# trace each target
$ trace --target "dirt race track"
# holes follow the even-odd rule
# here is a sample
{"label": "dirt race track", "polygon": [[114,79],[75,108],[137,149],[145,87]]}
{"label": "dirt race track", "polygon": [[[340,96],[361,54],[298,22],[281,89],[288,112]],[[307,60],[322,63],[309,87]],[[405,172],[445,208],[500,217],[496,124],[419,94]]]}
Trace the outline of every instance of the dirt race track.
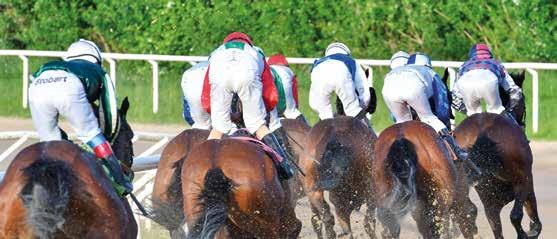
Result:
{"label": "dirt race track", "polygon": [[[531,144],[534,155],[534,176],[535,190],[538,202],[538,209],[543,225],[543,230],[540,238],[557,238],[557,142],[532,142]],[[310,220],[311,215],[308,202],[305,198],[298,202],[296,209],[297,216],[304,224],[300,238],[316,238],[311,227]],[[476,193],[472,189],[471,197],[479,210],[479,215],[477,221],[481,238],[494,238],[484,214],[483,207],[480,202]],[[32,124],[30,120],[0,118],[0,131],[33,130]],[[179,125],[167,126],[160,126],[132,124],[132,128],[137,131],[155,132],[176,134],[184,128]],[[353,213],[351,219],[353,229],[355,238],[366,238],[362,224],[365,207],[362,207],[362,211]],[[503,209],[501,216],[505,238],[516,238],[516,234],[510,222],[509,216],[512,202]],[[402,231],[401,238],[421,238],[418,233],[414,221],[408,216],[402,226]],[[142,228],[141,238],[168,238],[167,233],[154,225],[151,230],[145,229],[145,224],[143,221]],[[145,150],[148,146],[154,143],[139,141],[134,146],[137,155]],[[2,140],[0,143],[0,154],[6,150],[16,140]],[[4,171],[13,157],[22,147],[20,149],[8,156],[8,158],[0,163],[0,171]],[[526,214],[524,215],[523,226],[528,229],[529,221]],[[22,146],[24,147],[37,141],[29,140]],[[337,225],[337,234],[341,231]],[[161,154],[159,149],[155,154]],[[137,175],[136,178],[142,177]]]}

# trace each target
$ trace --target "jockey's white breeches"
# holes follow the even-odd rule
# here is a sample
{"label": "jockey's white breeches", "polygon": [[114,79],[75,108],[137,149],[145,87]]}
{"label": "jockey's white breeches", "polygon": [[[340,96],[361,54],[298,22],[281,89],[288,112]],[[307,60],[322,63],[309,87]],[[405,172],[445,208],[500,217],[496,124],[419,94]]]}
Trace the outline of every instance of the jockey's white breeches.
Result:
{"label": "jockey's white breeches", "polygon": [[357,96],[354,83],[351,74],[343,62],[331,60],[322,63],[315,67],[311,73],[311,85],[309,95],[309,104],[312,109],[317,112],[321,120],[333,118],[333,111],[330,99],[331,95],[333,92],[338,96],[342,103],[346,115],[354,117],[358,115],[363,109]]}
{"label": "jockey's white breeches", "polygon": [[207,130],[211,128],[211,118],[210,114],[205,111],[202,105],[201,98],[202,91],[205,72],[204,70],[197,70],[183,75],[181,85],[184,97],[188,104],[189,105],[191,117],[195,123],[190,127],[200,129],[205,129]]}
{"label": "jockey's white breeches", "polygon": [[87,99],[83,84],[75,75],[61,70],[50,70],[44,72],[32,81],[29,87],[29,103],[32,119],[41,141],[61,140],[61,133],[58,124],[58,119],[60,115],[67,119],[78,138],[83,142],[87,142],[100,133],[101,133],[98,123],[91,106]]}
{"label": "jockey's white breeches", "polygon": [[486,104],[487,112],[499,114],[506,109],[502,104],[499,92],[499,82],[496,75],[490,71],[485,69],[474,69],[476,70],[471,70],[463,74],[456,82],[454,87],[462,97],[467,111],[467,115],[469,116],[473,114],[482,112],[481,99],[485,100]]}
{"label": "jockey's white breeches", "polygon": [[266,112],[264,102],[262,96],[262,85],[261,76],[263,68],[254,58],[240,51],[228,50],[230,51],[220,51],[211,56],[209,72],[209,79],[211,86],[211,123],[213,128],[228,135],[235,126],[230,117],[233,94],[237,94],[242,103],[243,117],[246,127],[251,134],[255,133],[261,126],[265,125]]}
{"label": "jockey's white breeches", "polygon": [[411,112],[409,107],[412,107],[418,115],[421,121],[431,126],[438,132],[447,127],[432,113],[429,99],[433,93],[431,85],[427,86],[419,77],[418,74],[412,71],[403,71],[390,74],[385,78],[382,90],[382,94],[385,102],[390,111],[396,119],[396,123],[400,123],[412,120]]}
{"label": "jockey's white breeches", "polygon": [[[298,117],[302,113],[298,109],[298,107],[294,98],[293,89],[293,82],[294,74],[290,68],[285,66],[274,65],[270,67],[272,67],[280,76],[285,95],[286,104],[285,105],[286,107],[284,111],[284,117],[290,119],[294,119]],[[271,119],[273,117],[271,113]]]}

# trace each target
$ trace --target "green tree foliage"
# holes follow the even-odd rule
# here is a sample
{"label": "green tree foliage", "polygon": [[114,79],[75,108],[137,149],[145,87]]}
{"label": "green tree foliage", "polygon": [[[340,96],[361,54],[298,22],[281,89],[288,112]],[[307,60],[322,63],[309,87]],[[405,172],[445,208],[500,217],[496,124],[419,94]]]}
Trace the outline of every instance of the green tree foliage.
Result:
{"label": "green tree foliage", "polygon": [[557,4],[551,0],[496,0],[492,1],[474,0],[465,1],[453,0],[436,1],[424,0],[330,1],[326,0],[304,1],[299,0],[243,1],[225,1],[99,0],[58,1],[40,0],[8,0],[0,5],[0,47],[52,50],[63,50],[73,41],[81,37],[95,40],[104,51],[117,52],[192,55],[206,55],[217,46],[227,34],[233,31],[244,31],[251,35],[255,42],[268,53],[281,52],[289,56],[310,57],[319,57],[328,43],[335,41],[344,41],[350,47],[356,57],[365,58],[386,59],[396,50],[422,51],[430,54],[433,59],[454,60],[463,60],[470,46],[476,42],[487,42],[494,50],[498,57],[506,61],[554,61],[557,57]]}

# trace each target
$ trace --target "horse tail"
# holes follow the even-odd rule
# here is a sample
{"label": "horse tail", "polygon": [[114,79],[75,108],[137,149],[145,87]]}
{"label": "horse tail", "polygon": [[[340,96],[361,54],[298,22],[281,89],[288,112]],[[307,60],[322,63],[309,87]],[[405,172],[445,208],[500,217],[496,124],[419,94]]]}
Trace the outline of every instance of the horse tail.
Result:
{"label": "horse tail", "polygon": [[394,141],[389,150],[387,157],[387,165],[390,165],[390,169],[394,176],[392,179],[393,181],[393,190],[387,197],[387,208],[390,208],[391,212],[399,218],[405,215],[412,210],[416,203],[416,172],[417,156],[413,144],[408,140],[404,138],[399,138]]}
{"label": "horse tail", "polygon": [[153,199],[147,217],[154,221],[158,224],[169,230],[172,238],[185,238],[185,233],[181,227],[184,222],[185,217],[182,208],[183,208],[181,174],[182,169],[186,156],[175,163],[173,167],[175,167],[171,182],[167,190],[169,200],[166,203],[158,199]]}
{"label": "horse tail", "polygon": [[[328,136],[330,137],[325,137],[328,141],[323,152],[323,155],[318,166],[318,170],[320,178],[318,182],[318,187],[325,190],[330,190],[336,187],[341,181],[343,177],[346,173],[351,161],[352,163],[353,156],[352,152],[350,148],[340,143],[336,136],[334,132]],[[332,132],[332,128],[328,130]]]}
{"label": "horse tail", "polygon": [[44,157],[42,157],[23,170],[24,175],[28,177],[28,180],[25,184],[20,194],[20,198],[22,199],[26,212],[27,221],[34,233],[39,238],[52,238],[56,232],[62,229],[65,221],[64,217],[70,198],[72,182],[76,179],[70,168],[65,162]]}
{"label": "horse tail", "polygon": [[493,174],[503,167],[503,159],[497,147],[497,143],[490,139],[485,133],[481,133],[477,138],[470,150],[469,155],[469,159],[477,165],[484,173]]}
{"label": "horse tail", "polygon": [[215,234],[224,226],[227,220],[228,209],[227,205],[228,197],[232,193],[234,186],[230,179],[226,177],[220,168],[214,168],[207,171],[204,181],[204,187],[199,196],[199,200],[203,208],[198,220],[191,230],[191,232],[187,237],[188,239],[199,238],[214,238]]}

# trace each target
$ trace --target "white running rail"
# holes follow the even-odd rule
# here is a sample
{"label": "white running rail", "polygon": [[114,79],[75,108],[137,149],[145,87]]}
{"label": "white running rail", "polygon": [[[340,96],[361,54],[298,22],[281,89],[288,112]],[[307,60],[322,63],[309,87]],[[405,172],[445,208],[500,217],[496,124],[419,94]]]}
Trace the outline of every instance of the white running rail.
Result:
{"label": "white running rail", "polygon": [[[110,68],[109,73],[111,78],[116,82],[116,60],[135,60],[146,61],[152,65],[152,93],[153,99],[152,108],[154,113],[158,112],[159,85],[158,72],[158,62],[162,61],[183,62],[188,62],[192,64],[201,61],[207,60],[208,56],[187,56],[165,55],[139,54],[102,53],[102,57],[108,62]],[[557,70],[557,63],[530,63],[504,63],[505,67],[509,69],[525,69],[528,73],[532,75],[532,123],[533,132],[538,132],[538,127],[539,103],[538,92],[539,82],[537,70]],[[0,56],[18,56],[22,61],[23,66],[22,85],[22,91],[23,95],[22,104],[25,109],[27,106],[27,91],[29,79],[29,64],[28,57],[64,57],[67,53],[63,51],[47,51],[25,50],[0,50]],[[462,62],[454,61],[432,61],[433,67],[446,67],[451,69],[451,86],[455,78],[456,74],[454,70],[461,66]],[[356,59],[361,64],[369,67],[380,66],[389,66],[390,60]],[[290,64],[312,64],[316,58],[286,58]],[[369,82],[373,82],[372,76]]]}

